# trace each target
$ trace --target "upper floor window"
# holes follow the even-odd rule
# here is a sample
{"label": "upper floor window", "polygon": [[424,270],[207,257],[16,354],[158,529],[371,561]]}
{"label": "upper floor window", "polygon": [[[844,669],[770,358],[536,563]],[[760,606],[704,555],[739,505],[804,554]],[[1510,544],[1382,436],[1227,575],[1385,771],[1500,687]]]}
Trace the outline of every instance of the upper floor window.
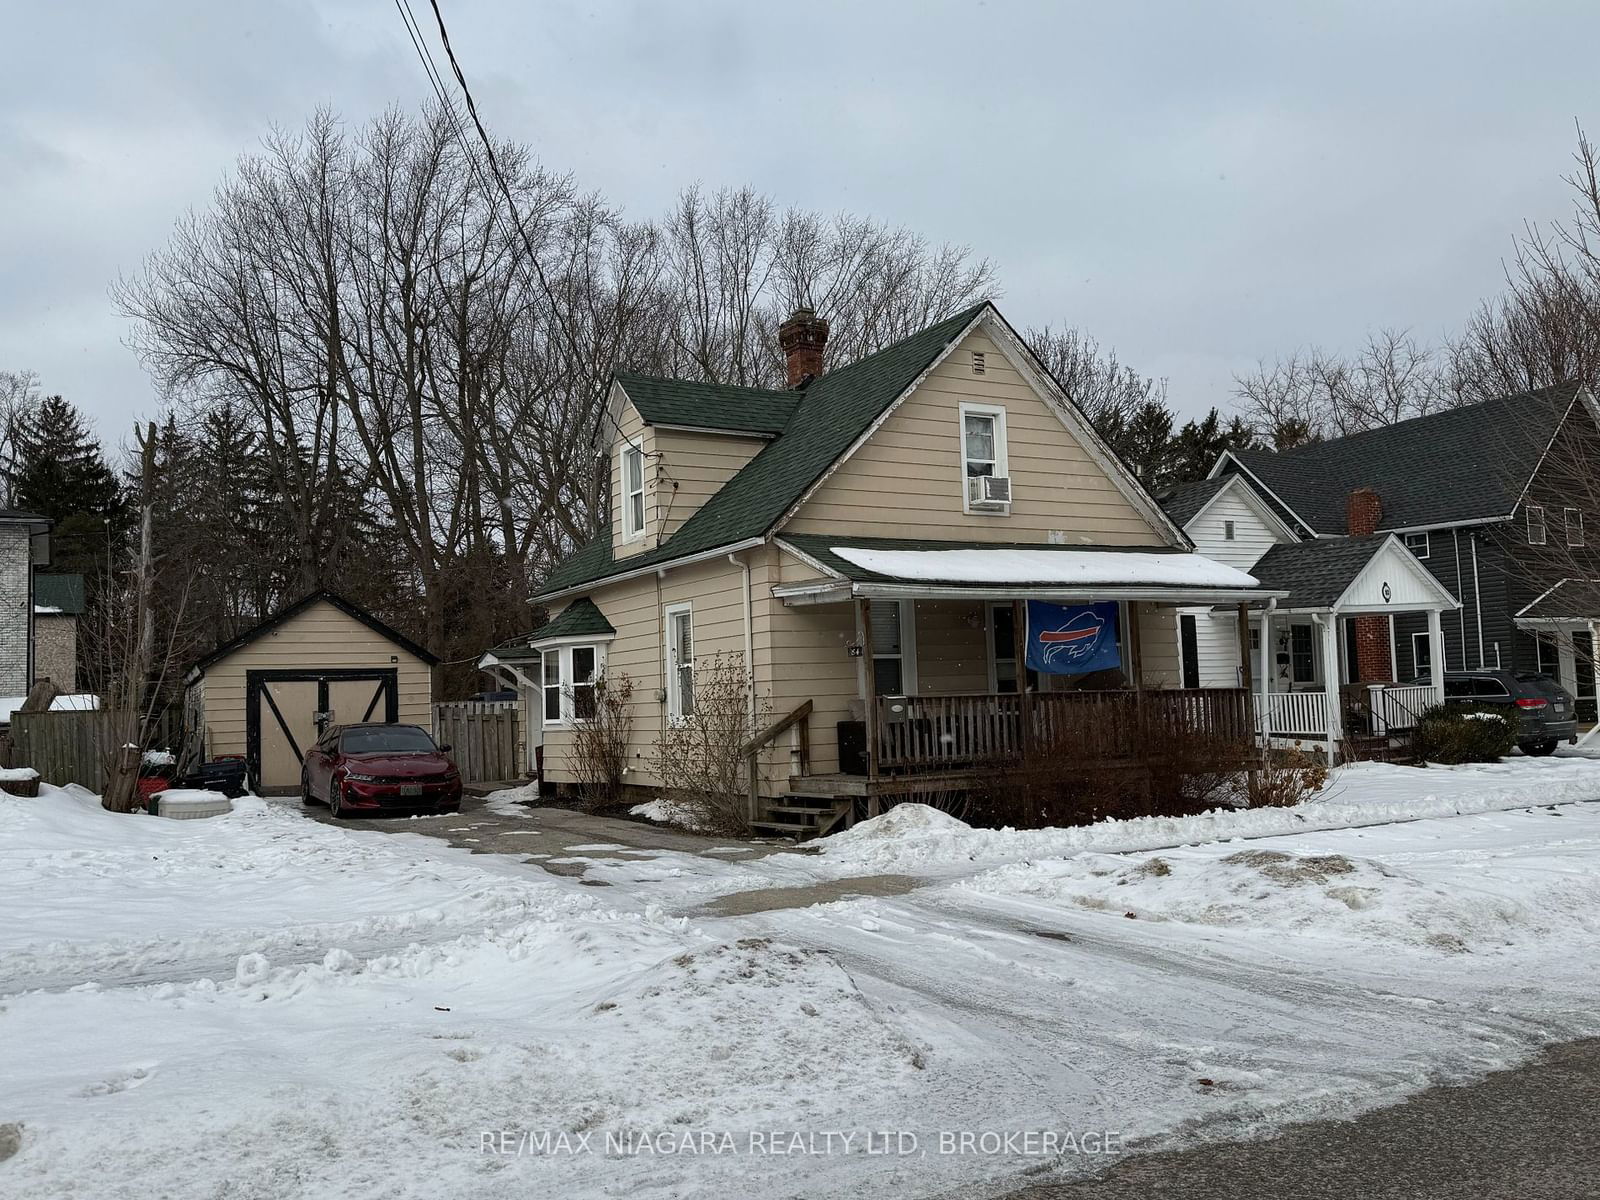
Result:
{"label": "upper floor window", "polygon": [[1526,509],[1527,532],[1528,545],[1544,545],[1546,541],[1546,529],[1544,509],[1540,506],[1530,505]]}
{"label": "upper floor window", "polygon": [[1412,552],[1417,559],[1428,559],[1431,549],[1429,532],[1419,532],[1407,533],[1404,540],[1406,548]]}
{"label": "upper floor window", "polygon": [[631,540],[641,537],[644,531],[645,519],[644,455],[641,447],[629,443],[624,445],[622,453],[623,535],[625,540]]}
{"label": "upper floor window", "polygon": [[1234,520],[1224,520],[1224,539],[1228,541],[1234,541],[1236,537],[1236,528]]}
{"label": "upper floor window", "polygon": [[970,512],[1004,512],[1010,504],[1010,491],[1007,465],[1005,409],[1001,407],[963,404],[960,408],[963,463],[964,509]]}
{"label": "upper floor window", "polygon": [[1584,547],[1583,513],[1577,508],[1565,508],[1564,513],[1564,518],[1567,547]]}

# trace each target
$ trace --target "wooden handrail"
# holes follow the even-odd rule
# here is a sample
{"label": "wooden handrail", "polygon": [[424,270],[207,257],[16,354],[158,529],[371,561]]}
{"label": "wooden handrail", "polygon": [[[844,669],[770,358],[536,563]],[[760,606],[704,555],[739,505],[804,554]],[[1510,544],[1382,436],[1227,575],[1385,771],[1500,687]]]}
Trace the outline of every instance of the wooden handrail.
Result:
{"label": "wooden handrail", "polygon": [[741,755],[746,756],[754,753],[774,740],[796,724],[807,719],[813,711],[813,700],[807,699],[786,716],[773,723],[763,732],[751,740],[742,748]]}

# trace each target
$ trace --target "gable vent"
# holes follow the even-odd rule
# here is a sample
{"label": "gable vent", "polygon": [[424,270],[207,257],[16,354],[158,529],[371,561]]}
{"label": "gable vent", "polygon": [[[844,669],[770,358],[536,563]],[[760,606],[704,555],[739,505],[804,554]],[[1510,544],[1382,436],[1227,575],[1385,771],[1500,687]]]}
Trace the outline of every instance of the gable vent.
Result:
{"label": "gable vent", "polygon": [[971,367],[973,375],[983,375],[986,373],[985,352],[979,351],[973,351],[971,355]]}

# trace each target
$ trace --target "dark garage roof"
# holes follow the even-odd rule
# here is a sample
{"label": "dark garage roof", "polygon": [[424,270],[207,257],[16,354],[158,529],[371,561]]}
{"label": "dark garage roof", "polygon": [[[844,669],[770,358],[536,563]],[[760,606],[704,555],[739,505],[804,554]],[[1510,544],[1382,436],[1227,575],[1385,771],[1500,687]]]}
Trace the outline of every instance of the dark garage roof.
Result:
{"label": "dark garage roof", "polygon": [[436,656],[370,613],[327,589],[313,592],[219,645],[190,668],[189,675],[195,675],[320,602],[326,602],[431,666],[437,665],[439,661]]}

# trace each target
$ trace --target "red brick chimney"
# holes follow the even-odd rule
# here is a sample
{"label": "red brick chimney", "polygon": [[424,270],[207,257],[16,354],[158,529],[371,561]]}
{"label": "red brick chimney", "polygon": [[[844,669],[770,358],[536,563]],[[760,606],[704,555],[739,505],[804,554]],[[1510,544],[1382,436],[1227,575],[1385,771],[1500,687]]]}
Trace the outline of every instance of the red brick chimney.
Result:
{"label": "red brick chimney", "polygon": [[778,328],[779,343],[787,359],[787,386],[792,389],[800,387],[823,374],[824,350],[829,332],[829,323],[815,314],[810,307],[800,307]]}
{"label": "red brick chimney", "polygon": [[[1391,617],[1370,615],[1356,618],[1350,623],[1349,636],[1355,640],[1356,667],[1360,682],[1388,682],[1393,680],[1394,672],[1391,657]],[[1347,531],[1350,536],[1356,537],[1376,534],[1382,519],[1382,503],[1376,492],[1367,487],[1358,487],[1348,494],[1346,507]]]}
{"label": "red brick chimney", "polygon": [[1369,487],[1359,487],[1350,492],[1347,498],[1347,533],[1352,536],[1364,536],[1377,532],[1381,520],[1382,506],[1378,494]]}

